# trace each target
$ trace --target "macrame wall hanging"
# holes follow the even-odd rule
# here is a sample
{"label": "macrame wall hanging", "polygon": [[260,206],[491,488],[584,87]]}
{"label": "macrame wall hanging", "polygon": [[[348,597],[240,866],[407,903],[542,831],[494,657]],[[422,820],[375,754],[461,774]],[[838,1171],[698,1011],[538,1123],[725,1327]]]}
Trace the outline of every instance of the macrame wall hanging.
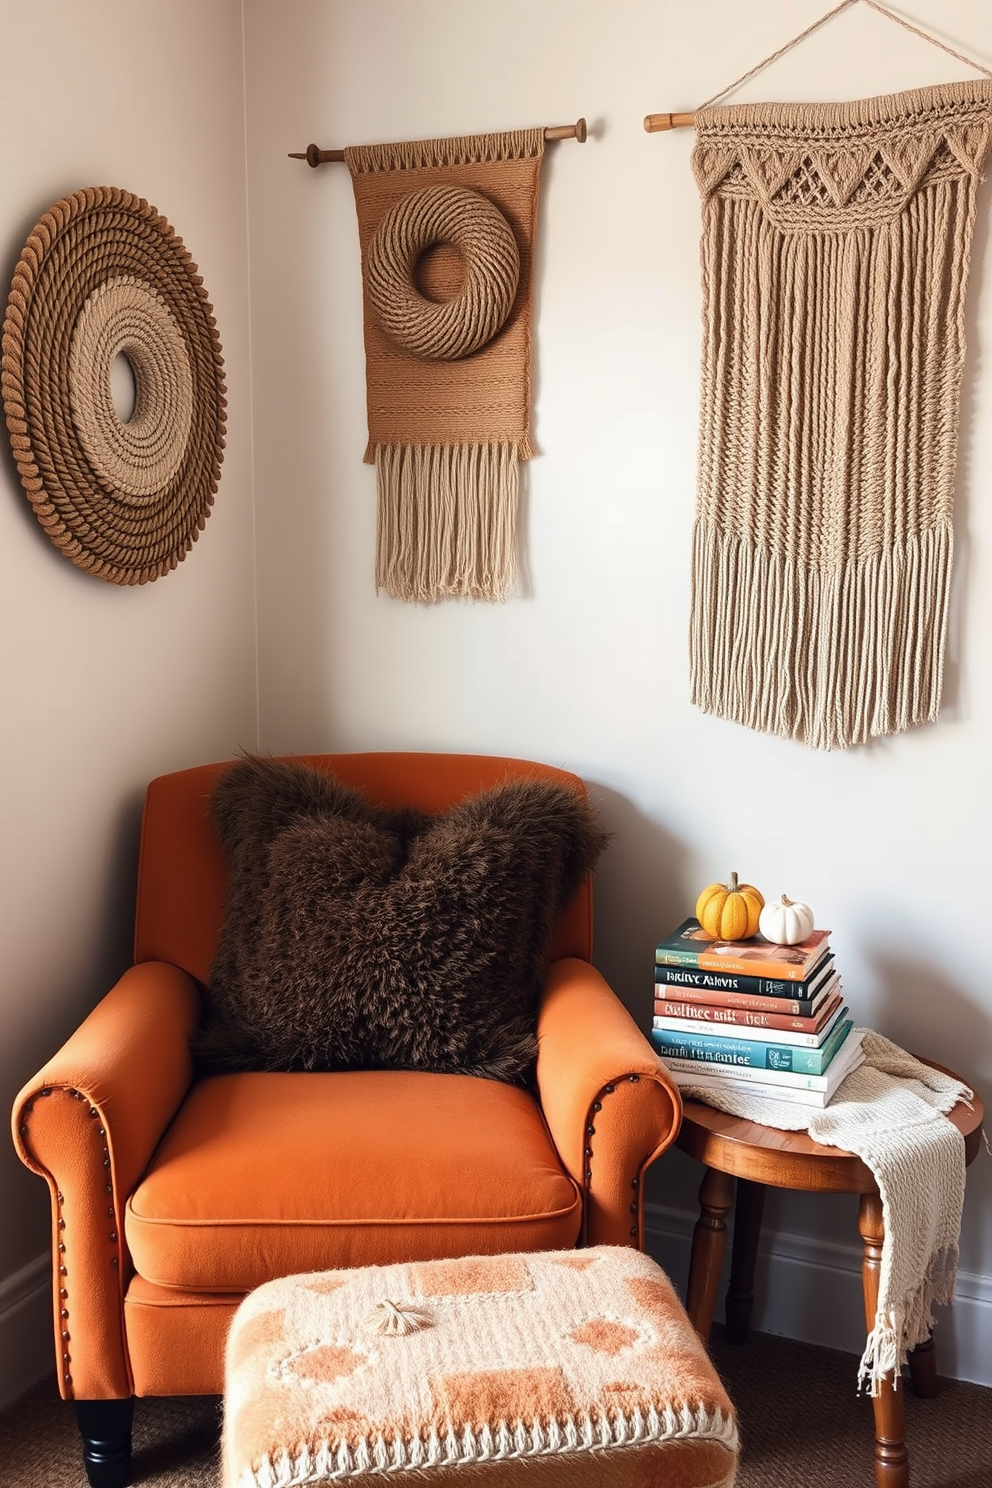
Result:
{"label": "macrame wall hanging", "polygon": [[[992,140],[992,72],[987,78],[843,104],[703,106],[690,115],[649,115],[648,130],[693,123],[698,134],[691,162],[702,201],[703,339],[698,487],[693,539],[690,662],[692,701],[705,712],[823,749],[849,746],[937,718],[940,701],[952,552],[952,511],[965,333],[963,311],[982,165]],[[845,0],[789,47],[857,0]],[[907,24],[871,0],[874,9]]]}
{"label": "macrame wall hanging", "polygon": [[352,176],[362,256],[368,423],[366,462],[376,466],[378,498],[376,588],[402,600],[429,603],[450,599],[504,600],[513,590],[516,560],[519,465],[534,454],[530,430],[533,261],[540,171],[546,138],[587,137],[584,119],[577,125],[324,151],[311,146],[303,157],[312,165],[343,157]]}
{"label": "macrame wall hanging", "polygon": [[[23,488],[46,535],[66,558],[96,577],[120,585],[144,584],[171,571],[186,555],[205,523],[216,492],[223,453],[226,403],[221,349],[210,304],[189,253],[166,220],[146,201],[120,189],[95,186],[65,197],[44,214],[30,235],[12,279],[2,337],[2,395],[12,450]],[[113,398],[110,368],[121,353],[129,360],[135,383],[135,409],[127,421],[118,416]]]}

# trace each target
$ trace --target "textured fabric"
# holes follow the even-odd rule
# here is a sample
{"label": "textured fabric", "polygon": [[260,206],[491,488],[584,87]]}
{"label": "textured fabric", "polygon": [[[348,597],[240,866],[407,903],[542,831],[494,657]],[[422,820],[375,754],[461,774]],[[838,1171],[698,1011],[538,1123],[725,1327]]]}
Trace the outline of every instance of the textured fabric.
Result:
{"label": "textured fabric", "polygon": [[573,1246],[578,1235],[583,1204],[576,1183],[563,1171],[536,1102],[527,1092],[498,1082],[460,1076],[374,1070],[336,1074],[241,1074],[205,1078],[193,1088],[127,1205],[125,1234],[138,1273],[156,1285],[241,1294],[273,1276],[320,1268],[388,1262],[405,1256]]}
{"label": "textured fabric", "polygon": [[[514,584],[519,462],[533,455],[530,434],[532,272],[539,178],[544,146],[542,129],[346,149],[354,188],[364,273],[364,323],[369,437],[366,460],[376,465],[379,508],[375,585],[395,597],[429,603],[450,598],[506,599]],[[376,279],[369,281],[383,227],[407,206],[420,205],[430,191],[444,196],[453,189],[473,192],[501,216],[518,252],[512,305],[493,335],[465,356],[431,360],[395,340],[389,328],[413,315],[430,318],[462,306],[479,320],[473,305],[487,260],[505,258],[505,249],[477,231],[438,218],[436,231],[417,238],[408,292],[389,314]]]}
{"label": "textured fabric", "polygon": [[536,1073],[537,1094],[555,1146],[566,1169],[585,1190],[583,1244],[643,1244],[644,1172],[678,1135],[682,1109],[678,1090],[641,1030],[597,970],[584,961],[572,958],[553,963],[539,1011],[539,1049]]}
{"label": "textured fabric", "polygon": [[[385,1469],[425,1474],[456,1465],[476,1482],[526,1481],[676,1488],[717,1488],[734,1480],[738,1441],[733,1409],[666,1276],[649,1257],[633,1250],[600,1247],[576,1253],[511,1254],[290,1277],[258,1289],[238,1310],[229,1336],[226,1366],[224,1488],[246,1488],[377,1477]],[[393,1331],[381,1331],[382,1315],[400,1319]]]}
{"label": "textured fabric", "polygon": [[883,1377],[897,1374],[913,1347],[927,1339],[933,1325],[933,1305],[953,1301],[965,1180],[964,1140],[955,1126],[944,1118],[960,1101],[970,1102],[973,1092],[960,1081],[924,1064],[873,1030],[855,1030],[863,1034],[864,1064],[847,1076],[828,1105],[821,1110],[735,1090],[682,1086],[682,1094],[749,1120],[785,1130],[806,1130],[817,1143],[854,1153],[868,1166],[876,1180],[883,1207],[884,1236],[877,1312],[860,1365],[859,1377],[875,1394]]}
{"label": "textured fabric", "polygon": [[698,491],[692,557],[691,698],[704,711],[822,748],[844,747],[938,717],[952,554],[952,512],[961,378],[965,354],[964,307],[979,181],[992,135],[992,82],[978,81],[835,105],[738,105],[697,110],[693,168],[702,198],[703,341]]}
{"label": "textured fabric", "polygon": [[133,1392],[137,1397],[215,1395],[222,1390],[225,1341],[234,1315],[243,1298],[243,1292],[223,1294],[155,1287],[136,1274],[131,1280],[124,1298],[124,1316]]}
{"label": "textured fabric", "polygon": [[121,1295],[129,1263],[122,1232],[125,1201],[149,1163],[161,1137],[187,1092],[193,1074],[189,1045],[198,1015],[198,993],[190,977],[172,965],[152,964],[131,967],[62,1047],[22,1089],[13,1108],[14,1143],[22,1162],[48,1182],[51,1204],[55,1361],[61,1394],[85,1399],[124,1396],[131,1393],[127,1347],[121,1329]]}
{"label": "textured fabric", "polygon": [[210,806],[230,864],[227,912],[210,978],[206,1025],[196,1047],[209,1069],[328,1070],[391,1068],[480,1075],[519,1083],[528,1076],[536,1051],[536,1018],[555,922],[606,844],[583,791],[542,779],[516,779],[470,797],[436,818],[413,810],[388,811],[335,779],[302,763],[250,756],[232,765],[216,782]]}
{"label": "textured fabric", "polygon": [[[147,788],[142,824],[134,950],[135,961],[166,961],[184,969],[201,983],[207,984],[223,917],[228,867],[209,813],[208,801],[213,786],[230,761],[199,766],[157,777]],[[300,760],[363,792],[370,800],[395,810],[408,805],[429,813],[440,813],[465,796],[511,778],[539,778],[577,785],[577,776],[541,763],[500,756],[398,751],[299,756]],[[575,955],[590,960],[592,943],[591,879],[586,879],[561,915],[551,947],[551,959]]]}
{"label": "textured fabric", "polygon": [[[395,1260],[399,1252],[374,1249],[386,1239],[423,1258],[460,1248],[572,1246],[584,1225],[589,1242],[622,1240],[628,1228],[640,1232],[644,1172],[677,1133],[678,1095],[620,1002],[592,966],[592,881],[588,873],[556,923],[551,952],[547,991],[538,1012],[541,1043],[540,1100],[549,1102],[548,1119],[518,1087],[459,1076],[371,1072],[367,1079],[422,1090],[424,1098],[370,1099],[352,1122],[335,1116],[337,1138],[327,1132],[330,1106],[309,1099],[315,1075],[224,1076],[229,1082],[281,1085],[279,1102],[245,1101],[236,1122],[210,1126],[196,1094],[190,1046],[223,912],[227,865],[207,805],[225,761],[160,776],[148,788],[142,825],[134,965],[15,1098],[11,1118],[16,1154],[48,1187],[52,1224],[54,1361],[62,1394],[87,1399],[223,1390],[223,1337],[245,1285],[239,1276],[231,1293],[209,1290],[210,1268],[199,1264],[194,1223],[174,1225],[172,1287],[158,1286],[135,1272],[125,1224],[128,1199],[158,1165],[163,1143],[195,1125],[222,1153],[187,1168],[192,1186],[178,1215],[190,1217],[197,1186],[209,1177],[212,1196],[262,1197],[268,1219],[278,1218],[258,1179],[257,1154],[286,1191],[281,1169],[292,1164],[298,1190],[287,1197],[291,1207],[340,1165],[353,1203],[370,1189],[370,1176],[394,1162],[408,1188],[390,1196],[389,1223],[352,1228],[340,1251],[304,1257],[294,1248],[288,1266]],[[545,780],[581,792],[577,776],[544,764],[499,756],[404,752],[309,756],[307,763],[338,776],[383,806],[440,813],[467,795],[510,779]],[[459,1230],[441,1196],[434,1220],[412,1204],[400,1215],[397,1202],[413,1191],[422,1206],[431,1194],[425,1175],[445,1173],[443,1153],[455,1153],[457,1193],[487,1202]],[[436,1087],[472,1086],[483,1100],[478,1115],[437,1102]],[[223,1246],[206,1224],[201,1239],[215,1258]],[[545,1199],[557,1184],[571,1196],[560,1209]],[[363,1166],[343,1148],[350,1129]],[[372,1157],[365,1144],[375,1128],[382,1148]],[[180,1249],[190,1258],[190,1279],[175,1260]],[[154,1217],[168,1229],[168,1209],[163,1200]],[[272,1151],[278,1129],[291,1133],[285,1145]],[[353,1207],[336,1237],[362,1216]],[[153,1259],[170,1248],[151,1238]],[[268,1244],[275,1226],[260,1222]]]}

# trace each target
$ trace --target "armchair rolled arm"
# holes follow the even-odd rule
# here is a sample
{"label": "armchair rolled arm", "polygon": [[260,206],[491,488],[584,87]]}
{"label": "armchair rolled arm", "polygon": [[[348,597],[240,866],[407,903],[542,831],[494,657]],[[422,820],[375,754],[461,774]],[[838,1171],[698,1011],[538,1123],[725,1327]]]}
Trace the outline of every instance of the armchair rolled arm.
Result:
{"label": "armchair rolled arm", "polygon": [[52,1198],[55,1344],[61,1394],[66,1398],[89,1399],[122,1398],[133,1393],[123,1329],[123,1294],[131,1267],[123,1232],[123,1207],[192,1081],[191,1040],[199,1013],[199,995],[193,978],[173,965],[147,961],[131,968],[38,1074],[23,1088],[14,1104],[12,1122],[15,1148],[24,1164],[48,1182]]}
{"label": "armchair rolled arm", "polygon": [[584,1193],[583,1240],[585,1244],[643,1245],[643,1175],[652,1162],[674,1141],[682,1120],[681,1096],[648,1041],[602,976],[588,962],[572,958],[553,962],[538,1017],[537,1087],[543,1111],[561,1160]]}

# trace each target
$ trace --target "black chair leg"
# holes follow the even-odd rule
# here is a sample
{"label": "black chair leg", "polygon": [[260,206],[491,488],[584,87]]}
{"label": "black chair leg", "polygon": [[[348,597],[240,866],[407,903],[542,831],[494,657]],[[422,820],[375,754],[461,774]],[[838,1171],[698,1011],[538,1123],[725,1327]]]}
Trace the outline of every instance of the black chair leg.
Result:
{"label": "black chair leg", "polygon": [[125,1399],[76,1401],[77,1419],[82,1440],[84,1464],[90,1488],[124,1488],[129,1481],[132,1439],[133,1398]]}

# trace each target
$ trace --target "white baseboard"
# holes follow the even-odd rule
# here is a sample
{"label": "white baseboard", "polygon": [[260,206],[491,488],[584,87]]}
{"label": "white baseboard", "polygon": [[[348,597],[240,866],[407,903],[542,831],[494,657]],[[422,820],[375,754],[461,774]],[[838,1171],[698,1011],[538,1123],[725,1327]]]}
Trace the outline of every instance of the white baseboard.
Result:
{"label": "white baseboard", "polygon": [[40,1379],[54,1371],[51,1286],[51,1258],[46,1252],[0,1283],[0,1409],[16,1399]]}
{"label": "white baseboard", "polygon": [[[755,1301],[752,1326],[757,1330],[860,1355],[865,1340],[860,1243],[848,1245],[822,1241],[801,1233],[762,1233],[755,1278]],[[937,1309],[936,1345],[939,1374],[992,1387],[992,1352],[987,1345],[992,1332],[992,1277],[959,1270],[954,1307]],[[680,1294],[684,1297],[693,1228],[699,1213],[649,1203],[646,1207],[646,1247],[671,1278]],[[725,1272],[720,1289],[716,1319],[721,1322],[731,1249],[728,1243]]]}

